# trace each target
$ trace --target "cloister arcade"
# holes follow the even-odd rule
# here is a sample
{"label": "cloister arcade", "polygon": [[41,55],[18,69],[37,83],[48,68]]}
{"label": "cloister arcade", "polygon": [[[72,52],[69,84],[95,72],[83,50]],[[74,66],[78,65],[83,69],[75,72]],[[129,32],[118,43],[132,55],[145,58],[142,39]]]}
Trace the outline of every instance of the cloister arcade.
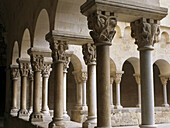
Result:
{"label": "cloister arcade", "polygon": [[[125,18],[116,20],[119,15],[115,17],[112,12],[109,12],[106,8],[107,4],[103,3],[102,7],[97,8],[101,3],[96,4],[96,0],[54,0],[52,1],[42,0],[38,2],[30,0],[13,2],[8,0],[2,3],[0,13],[3,19],[8,20],[3,24],[6,28],[6,32],[2,32],[4,41],[7,46],[6,51],[6,55],[7,59],[5,67],[2,72],[6,70],[6,81],[5,124],[5,128],[21,128],[26,127],[30,128],[39,127],[61,128],[68,127],[74,127],[93,128],[94,126],[103,127],[138,125],[142,128],[156,128],[155,124],[164,123],[170,123],[170,41],[169,37],[170,29],[168,10],[165,9],[170,6],[169,2],[166,6],[166,1],[162,0],[155,0],[152,6],[159,9],[160,13],[155,12],[151,7],[147,6],[153,14],[148,15],[146,9],[142,10],[146,16],[137,17],[134,13],[128,15]],[[94,1],[96,12],[92,16],[99,14],[106,18],[109,25],[107,29],[108,33],[104,33],[100,38],[94,34],[89,34],[90,29],[93,32],[100,31],[102,25],[94,31],[90,24],[91,8],[86,10],[86,4],[91,1]],[[146,46],[138,42],[143,35],[136,28],[141,25],[135,26],[137,23],[148,24],[151,26],[151,31],[147,32],[153,37],[148,37],[151,41]],[[6,12],[4,7],[10,4],[7,17],[4,13]],[[140,5],[132,0],[129,4],[135,7]],[[158,36],[157,27],[161,18],[159,34]],[[127,3],[121,3],[120,8],[122,9]],[[105,22],[97,18],[93,21]],[[145,51],[152,51],[152,53],[145,54]],[[136,12],[141,10],[135,8]],[[151,66],[149,71],[147,65]],[[144,8],[145,4],[140,7]],[[125,15],[123,13],[120,17]]]}

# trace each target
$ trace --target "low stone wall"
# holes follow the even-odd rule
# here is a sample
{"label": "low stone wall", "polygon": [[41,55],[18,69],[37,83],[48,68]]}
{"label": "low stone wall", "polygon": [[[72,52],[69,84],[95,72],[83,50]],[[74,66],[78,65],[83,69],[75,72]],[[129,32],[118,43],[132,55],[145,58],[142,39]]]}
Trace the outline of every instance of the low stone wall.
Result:
{"label": "low stone wall", "polygon": [[[114,109],[112,111],[112,117],[111,115],[112,126],[122,126],[139,125],[141,122],[141,110],[138,108],[124,108],[122,109],[116,109],[118,110]],[[162,123],[170,123],[170,107],[156,107],[155,110],[155,121],[157,124]]]}

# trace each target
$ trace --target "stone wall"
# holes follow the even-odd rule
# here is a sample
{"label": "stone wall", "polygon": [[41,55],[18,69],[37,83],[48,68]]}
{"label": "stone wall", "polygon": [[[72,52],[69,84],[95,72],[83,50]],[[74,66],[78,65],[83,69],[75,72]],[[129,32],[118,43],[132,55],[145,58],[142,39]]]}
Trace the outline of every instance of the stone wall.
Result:
{"label": "stone wall", "polygon": [[[141,112],[139,108],[123,108],[125,109],[113,110],[112,111],[112,115],[111,119],[112,123],[112,126],[122,126],[139,125],[141,122]],[[155,110],[155,123],[170,123],[170,108],[156,107]]]}

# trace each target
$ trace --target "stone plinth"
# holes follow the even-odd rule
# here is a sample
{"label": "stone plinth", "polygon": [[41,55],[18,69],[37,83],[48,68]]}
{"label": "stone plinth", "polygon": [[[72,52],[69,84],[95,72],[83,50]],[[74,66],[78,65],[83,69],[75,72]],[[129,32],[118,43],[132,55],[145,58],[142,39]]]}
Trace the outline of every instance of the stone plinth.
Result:
{"label": "stone plinth", "polygon": [[77,122],[81,123],[85,121],[87,116],[88,112],[83,110],[72,110],[71,113],[71,120]]}

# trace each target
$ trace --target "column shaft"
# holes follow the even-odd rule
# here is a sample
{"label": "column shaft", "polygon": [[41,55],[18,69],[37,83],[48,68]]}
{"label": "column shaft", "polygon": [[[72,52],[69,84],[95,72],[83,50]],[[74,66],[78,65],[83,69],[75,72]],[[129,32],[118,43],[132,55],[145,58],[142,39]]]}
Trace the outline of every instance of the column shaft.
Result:
{"label": "column shaft", "polygon": [[30,80],[30,100],[29,111],[32,112],[33,106],[33,90],[34,86],[32,85],[34,85],[34,81],[32,80]]}
{"label": "column shaft", "polygon": [[43,77],[42,90],[42,113],[44,111],[48,111],[48,77],[44,76]]}
{"label": "column shaft", "polygon": [[77,100],[78,106],[81,106],[82,104],[82,85],[80,81],[77,85]]}
{"label": "column shaft", "polygon": [[34,88],[33,103],[33,113],[39,113],[40,111],[40,90],[41,84],[40,80],[41,76],[41,72],[39,71],[35,71],[34,74]]}
{"label": "column shaft", "polygon": [[154,99],[153,82],[153,75],[152,58],[152,51],[150,50],[141,50],[140,53],[140,64],[141,80],[141,87],[142,97],[141,101],[142,101],[141,107],[142,115],[142,125],[153,125],[155,124],[154,111]]}
{"label": "column shaft", "polygon": [[22,80],[20,81],[22,81],[21,90],[21,109],[26,109],[26,91],[27,81],[27,77],[26,76],[22,76]]}
{"label": "column shaft", "polygon": [[89,65],[88,68],[88,78],[87,87],[87,91],[88,93],[87,92],[88,106],[88,119],[95,118],[96,118],[96,65]]}
{"label": "column shaft", "polygon": [[120,106],[120,84],[118,83],[116,83],[116,106]]}
{"label": "column shaft", "polygon": [[54,118],[53,120],[58,121],[63,120],[63,63],[61,62],[57,62],[59,63],[54,63],[54,81],[55,85],[54,90],[54,115],[53,119]]}
{"label": "column shaft", "polygon": [[12,109],[17,109],[17,79],[13,79],[13,92],[12,105]]}
{"label": "column shaft", "polygon": [[140,107],[141,107],[141,84],[138,84],[138,104],[135,106]]}
{"label": "column shaft", "polygon": [[63,114],[67,114],[66,105],[66,90],[67,92],[66,85],[66,75],[67,71],[64,71],[63,74],[63,80],[64,78],[63,85],[63,98],[64,102],[63,100],[63,107],[64,105],[63,110]]}
{"label": "column shaft", "polygon": [[85,106],[86,106],[86,82],[83,81],[82,84],[82,105]]}
{"label": "column shaft", "polygon": [[167,87],[166,86],[168,85],[163,85],[163,93],[164,101],[163,106],[168,107],[169,105],[167,101]]}
{"label": "column shaft", "polygon": [[103,46],[97,46],[97,127],[111,127],[111,118],[110,101],[110,56],[109,58],[110,52],[109,46],[105,45]]}

